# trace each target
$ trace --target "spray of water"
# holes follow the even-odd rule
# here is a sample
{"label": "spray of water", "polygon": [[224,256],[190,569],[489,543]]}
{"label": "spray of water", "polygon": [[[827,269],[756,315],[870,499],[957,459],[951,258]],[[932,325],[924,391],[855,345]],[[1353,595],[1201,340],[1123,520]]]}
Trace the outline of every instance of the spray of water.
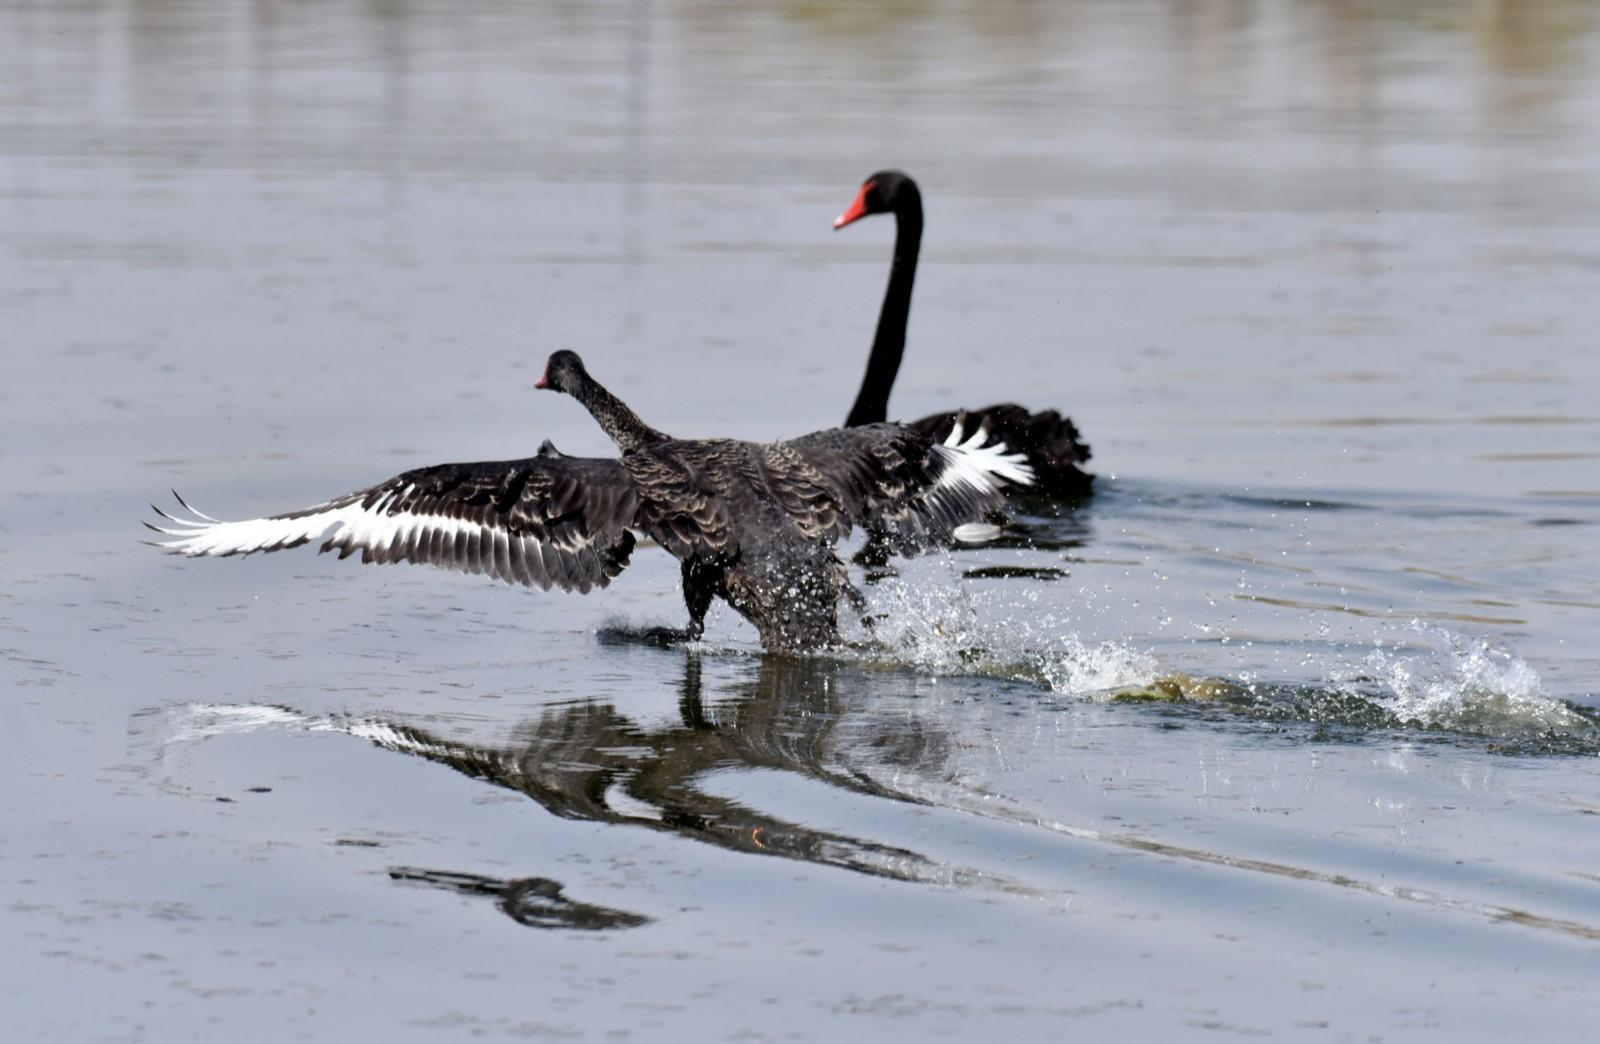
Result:
{"label": "spray of water", "polygon": [[[863,655],[894,662],[925,674],[993,677],[1031,682],[1052,693],[1092,700],[1152,700],[1223,705],[1250,717],[1374,729],[1418,729],[1507,742],[1524,751],[1600,752],[1600,717],[1548,695],[1535,669],[1512,651],[1486,639],[1466,636],[1436,624],[1408,623],[1397,636],[1392,625],[1373,622],[1379,636],[1362,645],[1326,645],[1297,664],[1298,677],[1275,680],[1222,663],[1219,675],[1197,679],[1162,662],[1156,653],[1125,640],[1084,640],[1076,620],[1041,605],[1032,588],[978,588],[957,583],[920,583],[890,577],[875,586],[872,600],[876,621]],[[1208,659],[1232,654],[1225,646],[1210,645]]]}
{"label": "spray of water", "polygon": [[1071,622],[1052,610],[1039,608],[1036,602],[1025,607],[995,591],[981,592],[960,584],[918,584],[892,578],[877,585],[873,595],[874,641],[917,672],[938,675],[979,675],[1037,682],[1051,692],[1091,699],[1108,699],[1125,690],[1154,685],[1160,671],[1154,655],[1123,641],[1085,642]]}
{"label": "spray of water", "polygon": [[1330,673],[1330,684],[1339,691],[1374,701],[1402,722],[1478,735],[1511,735],[1544,732],[1595,732],[1596,724],[1576,709],[1548,695],[1535,669],[1513,652],[1486,639],[1465,636],[1438,625],[1414,621],[1407,626],[1416,639],[1399,648],[1376,647],[1355,664],[1336,665]]}

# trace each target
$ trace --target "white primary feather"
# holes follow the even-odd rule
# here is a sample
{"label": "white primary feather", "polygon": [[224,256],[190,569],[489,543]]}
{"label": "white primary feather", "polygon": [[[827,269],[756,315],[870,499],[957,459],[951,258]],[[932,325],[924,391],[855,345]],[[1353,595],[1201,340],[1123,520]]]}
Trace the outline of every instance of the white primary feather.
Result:
{"label": "white primary feather", "polygon": [[244,554],[276,550],[308,541],[321,536],[335,527],[342,529],[361,513],[360,504],[331,505],[296,518],[262,518],[233,522],[213,519],[185,505],[195,519],[180,518],[156,510],[175,527],[149,526],[156,531],[176,539],[156,542],[156,546],[170,552],[192,557]]}
{"label": "white primary feather", "polygon": [[1022,486],[1032,485],[1035,473],[1026,462],[1026,455],[1006,453],[1006,444],[997,441],[986,446],[987,431],[982,427],[963,442],[965,432],[962,419],[958,417],[944,443],[933,448],[949,465],[939,479],[936,489],[966,485],[986,494],[997,490],[1000,484],[996,479]]}
{"label": "white primary feather", "polygon": [[[178,518],[156,509],[174,528],[151,526],[156,531],[176,539],[156,542],[157,546],[169,552],[191,557],[240,555],[279,550],[321,538],[336,539],[357,548],[386,549],[408,541],[420,531],[441,532],[452,541],[459,532],[481,532],[485,527],[477,522],[445,516],[407,513],[387,514],[386,507],[399,493],[382,498],[367,509],[358,502],[328,502],[295,517],[261,518],[231,522],[214,519],[190,507],[180,496],[179,502],[196,517],[191,519]],[[505,542],[505,534],[496,532],[497,546]]]}

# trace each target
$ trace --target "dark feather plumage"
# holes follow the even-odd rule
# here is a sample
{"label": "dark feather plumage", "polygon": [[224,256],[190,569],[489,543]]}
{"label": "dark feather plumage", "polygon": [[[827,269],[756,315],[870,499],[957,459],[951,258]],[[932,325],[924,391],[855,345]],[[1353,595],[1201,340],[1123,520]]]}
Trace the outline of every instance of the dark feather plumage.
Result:
{"label": "dark feather plumage", "polygon": [[605,586],[626,566],[635,541],[629,529],[637,509],[637,496],[616,460],[538,457],[513,461],[439,465],[412,470],[357,495],[363,507],[390,515],[456,521],[454,532],[437,523],[417,526],[409,536],[383,543],[362,542],[349,527],[325,541],[320,551],[338,551],[342,558],[360,549],[363,563],[413,562],[484,574],[511,583],[582,592]]}
{"label": "dark feather plumage", "polygon": [[513,584],[587,592],[607,585],[626,565],[635,541],[629,529],[637,511],[637,496],[619,461],[563,457],[431,466],[408,471],[382,483],[306,509],[243,522],[218,522],[189,509],[200,521],[187,522],[159,512],[182,529],[152,527],[178,539],[162,546],[183,554],[227,556],[286,550],[327,535],[319,550],[346,558],[358,552],[366,563],[412,562],[482,574]]}
{"label": "dark feather plumage", "polygon": [[997,487],[984,491],[964,483],[940,485],[955,463],[934,448],[952,434],[949,426],[938,440],[901,424],[876,424],[854,428],[830,429],[777,444],[775,449],[792,455],[805,466],[786,486],[811,497],[807,518],[834,540],[859,525],[896,553],[909,555],[949,543],[957,527],[1001,509],[1004,499]]}

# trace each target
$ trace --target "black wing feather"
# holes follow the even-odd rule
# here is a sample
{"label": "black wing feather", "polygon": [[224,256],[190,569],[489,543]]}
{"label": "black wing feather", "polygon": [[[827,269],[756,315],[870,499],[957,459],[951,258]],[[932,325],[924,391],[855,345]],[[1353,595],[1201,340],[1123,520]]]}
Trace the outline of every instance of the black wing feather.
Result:
{"label": "black wing feather", "polygon": [[[364,559],[380,563],[409,561],[486,574],[511,583],[584,592],[607,585],[626,565],[635,541],[628,527],[633,524],[638,502],[630,478],[615,460],[562,457],[483,463],[438,465],[407,472],[365,492],[364,505],[391,517],[412,516],[421,530],[410,540],[364,548]],[[343,550],[360,535],[348,527],[327,540],[321,550]],[[452,520],[454,525],[439,525],[437,520]]]}
{"label": "black wing feather", "polygon": [[851,428],[825,430],[769,446],[768,463],[774,474],[772,485],[781,502],[803,527],[836,540],[858,525],[899,553],[910,554],[949,542],[958,526],[983,519],[1002,508],[1005,499],[996,481],[986,490],[968,483],[948,481],[950,469],[956,466],[957,453],[935,443],[928,435],[898,424],[877,424]]}
{"label": "black wing feather", "polygon": [[632,478],[617,460],[562,457],[537,457],[511,461],[439,465],[411,470],[379,484],[311,508],[244,522],[222,522],[197,513],[194,520],[166,518],[177,526],[158,530],[175,539],[162,544],[168,551],[190,555],[237,555],[295,547],[325,535],[320,551],[336,551],[342,559],[360,551],[363,563],[414,562],[484,574],[512,583],[585,592],[605,585],[625,567],[635,542],[629,527],[636,526],[640,500]]}

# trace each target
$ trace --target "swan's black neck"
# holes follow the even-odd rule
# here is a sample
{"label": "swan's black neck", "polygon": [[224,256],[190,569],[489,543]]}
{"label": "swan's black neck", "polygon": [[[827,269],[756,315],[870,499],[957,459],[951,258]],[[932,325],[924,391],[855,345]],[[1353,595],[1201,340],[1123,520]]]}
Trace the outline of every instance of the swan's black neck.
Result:
{"label": "swan's black neck", "polygon": [[624,453],[656,443],[669,441],[670,437],[646,424],[626,405],[584,371],[570,390],[570,394],[584,407]]}
{"label": "swan's black neck", "polygon": [[892,267],[866,372],[856,400],[846,421],[846,426],[857,426],[886,421],[887,405],[903,354],[910,306],[923,228],[923,212],[919,194],[914,185],[908,183],[901,191],[895,205],[897,233]]}

